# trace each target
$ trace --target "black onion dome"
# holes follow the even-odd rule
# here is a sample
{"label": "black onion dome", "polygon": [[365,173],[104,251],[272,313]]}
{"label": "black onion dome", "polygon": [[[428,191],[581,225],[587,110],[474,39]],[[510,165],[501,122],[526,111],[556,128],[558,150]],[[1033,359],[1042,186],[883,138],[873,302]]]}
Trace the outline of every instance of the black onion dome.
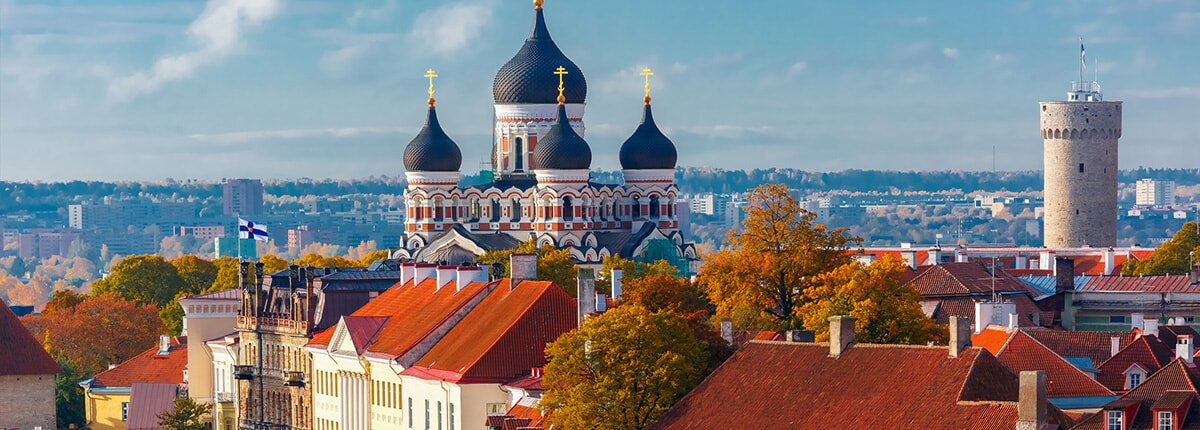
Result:
{"label": "black onion dome", "polygon": [[541,104],[557,103],[558,89],[558,80],[554,73],[557,68],[561,66],[568,72],[563,78],[565,89],[564,94],[567,103],[584,103],[586,96],[586,81],[580,68],[562,53],[552,39],[546,27],[542,9],[537,8],[534,26],[529,37],[516,55],[500,68],[494,79],[493,92],[495,103],[504,104],[534,103]]}
{"label": "black onion dome", "polygon": [[459,171],[461,166],[462,158],[461,152],[458,146],[443,130],[438,121],[435,108],[430,106],[427,119],[425,125],[406,147],[404,151],[404,163],[406,171],[447,172]]}
{"label": "black onion dome", "polygon": [[677,161],[677,151],[672,141],[663,134],[654,122],[650,104],[644,106],[643,120],[631,136],[625,141],[620,150],[619,157],[623,169],[674,169]]}
{"label": "black onion dome", "polygon": [[558,109],[557,120],[544,136],[539,137],[533,155],[533,164],[535,169],[556,169],[567,170],[590,169],[591,153],[590,148],[586,141],[574,131],[570,124],[565,111],[565,105],[559,104]]}

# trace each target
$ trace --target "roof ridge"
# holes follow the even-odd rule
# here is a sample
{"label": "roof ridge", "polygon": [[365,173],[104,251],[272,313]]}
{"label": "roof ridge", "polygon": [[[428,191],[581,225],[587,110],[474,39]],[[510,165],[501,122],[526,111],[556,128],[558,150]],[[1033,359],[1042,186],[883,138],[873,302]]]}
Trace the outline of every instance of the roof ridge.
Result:
{"label": "roof ridge", "polygon": [[[963,401],[969,382],[974,375],[979,364],[983,352],[987,352],[986,349],[980,348],[981,352],[976,354],[972,360],[971,365],[966,375],[962,380],[956,397],[956,401]],[[990,352],[987,353],[990,355]]]}
{"label": "roof ridge", "polygon": [[[521,309],[507,326],[501,331],[501,335],[495,338],[490,340],[490,342],[480,355],[470,362],[465,365],[464,369],[469,370],[472,368],[490,352],[509,331],[520,322],[521,318],[529,312],[540,300],[540,299],[550,287],[554,286],[553,282],[545,281],[538,282],[531,280],[520,280],[515,287],[511,285],[512,279],[507,277],[507,281],[511,284],[506,296],[498,299],[498,304],[506,302],[508,298],[512,297],[515,289],[525,282],[530,282],[531,286],[545,282],[541,287],[543,291],[535,296],[535,300],[530,300],[523,309]],[[492,293],[501,289],[495,288]]]}
{"label": "roof ridge", "polygon": [[1027,338],[1031,340],[1067,365],[1076,373],[1093,384],[1108,392],[1112,393],[1112,391],[1085,373],[1056,352],[1032,336],[1028,335],[1024,330],[1018,328],[1010,340],[1010,343],[1017,333],[1022,334]]}
{"label": "roof ridge", "polygon": [[[429,338],[440,327],[452,318],[456,313],[460,311],[466,306],[470,305],[472,301],[469,297],[468,300],[465,300],[451,312],[446,313],[438,323],[431,326],[426,332],[416,339],[411,346],[400,354],[396,354],[395,359],[398,359],[412,353],[414,349]],[[488,288],[488,285],[494,284],[498,284],[501,280],[486,282],[478,281],[468,284],[468,287],[476,283],[484,283],[484,286],[474,293],[477,295],[484,294],[482,298],[472,306],[472,311],[482,300],[486,300],[487,296],[494,292],[496,288]],[[420,356],[412,358],[412,364],[420,360]],[[458,324],[457,322],[447,330],[446,335]],[[439,291],[435,290],[434,295]],[[422,355],[428,352],[427,349]],[[365,351],[370,352],[367,348]],[[460,317],[459,322],[462,322]]]}

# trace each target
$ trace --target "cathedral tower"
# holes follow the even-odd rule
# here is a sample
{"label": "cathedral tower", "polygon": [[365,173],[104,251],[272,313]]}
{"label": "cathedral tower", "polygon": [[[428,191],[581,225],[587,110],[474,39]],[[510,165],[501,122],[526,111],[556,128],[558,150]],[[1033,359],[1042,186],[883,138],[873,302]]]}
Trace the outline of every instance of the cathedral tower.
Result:
{"label": "cathedral tower", "polygon": [[1116,245],[1118,209],[1118,140],[1121,135],[1122,114],[1120,101],[1103,101],[1100,85],[1096,81],[1084,82],[1082,78],[1084,52],[1081,41],[1080,80],[1073,83],[1066,101],[1040,103],[1041,133],[1044,140],[1044,246],[1052,248],[1075,247],[1110,247]]}

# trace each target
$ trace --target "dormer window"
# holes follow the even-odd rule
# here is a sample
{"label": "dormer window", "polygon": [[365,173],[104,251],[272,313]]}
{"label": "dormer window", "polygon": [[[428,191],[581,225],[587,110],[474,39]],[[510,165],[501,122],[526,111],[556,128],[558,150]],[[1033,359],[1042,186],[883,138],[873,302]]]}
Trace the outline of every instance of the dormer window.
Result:
{"label": "dormer window", "polygon": [[1173,426],[1173,422],[1174,414],[1172,411],[1159,411],[1157,414],[1157,425],[1155,428],[1159,430],[1174,430]]}
{"label": "dormer window", "polygon": [[1126,377],[1125,389],[1129,390],[1134,388],[1144,381],[1149,372],[1144,366],[1136,362],[1132,364],[1123,372]]}
{"label": "dormer window", "polygon": [[1142,376],[1140,372],[1135,371],[1128,374],[1128,378],[1127,389],[1132,389],[1139,385],[1142,379]]}
{"label": "dormer window", "polygon": [[1111,411],[1107,411],[1107,424],[1106,428],[1109,430],[1123,430],[1123,415],[1122,411],[1118,410],[1113,410]]}

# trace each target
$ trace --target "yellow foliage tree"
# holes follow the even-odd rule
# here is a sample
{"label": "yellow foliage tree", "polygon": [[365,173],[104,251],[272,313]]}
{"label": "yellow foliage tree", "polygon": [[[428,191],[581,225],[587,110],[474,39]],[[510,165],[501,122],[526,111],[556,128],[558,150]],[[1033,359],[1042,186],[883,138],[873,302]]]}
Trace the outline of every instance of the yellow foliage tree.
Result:
{"label": "yellow foliage tree", "polygon": [[640,262],[614,255],[603,259],[600,271],[596,276],[596,288],[598,292],[611,293],[611,278],[612,268],[622,268],[622,278],[624,283],[629,283],[645,277],[660,275],[674,276],[678,274],[678,269],[665,260],[658,260],[652,263]]}
{"label": "yellow foliage tree", "polygon": [[920,306],[921,296],[913,286],[902,284],[899,277],[908,268],[895,258],[886,257],[866,266],[857,262],[850,262],[819,276],[820,280],[815,286],[805,291],[805,303],[799,310],[805,328],[814,332],[818,341],[829,341],[829,317],[836,315],[849,315],[856,318],[855,337],[857,342],[870,343],[922,344],[932,341],[941,341],[947,339],[945,328],[937,325],[935,321],[924,314]]}
{"label": "yellow foliage tree", "polygon": [[652,312],[641,306],[631,304],[618,307],[585,322],[579,329],[563,335],[547,347],[548,364],[545,369],[543,384],[545,393],[539,407],[552,412],[547,418],[557,429],[645,429],[670,408],[674,403],[702,380],[706,363],[706,344],[694,336],[686,319],[669,311]]}
{"label": "yellow foliage tree", "polygon": [[558,249],[548,244],[539,248],[533,240],[521,243],[516,249],[490,251],[477,258],[478,263],[486,264],[501,263],[498,267],[503,267],[502,273],[492,273],[497,278],[507,277],[511,272],[510,257],[513,253],[524,254],[535,254],[537,258],[536,279],[553,282],[573,298],[577,294],[577,267],[566,250]]}
{"label": "yellow foliage tree", "polygon": [[731,318],[740,329],[794,329],[801,325],[796,313],[805,291],[820,284],[819,275],[851,261],[849,248],[862,240],[849,235],[846,229],[828,230],[826,226],[815,222],[816,214],[804,210],[788,193],[787,187],[781,184],[768,184],[757,187],[747,198],[747,212],[743,232],[731,231],[725,242],[728,247],[709,256],[697,277],[716,306],[716,318]]}

